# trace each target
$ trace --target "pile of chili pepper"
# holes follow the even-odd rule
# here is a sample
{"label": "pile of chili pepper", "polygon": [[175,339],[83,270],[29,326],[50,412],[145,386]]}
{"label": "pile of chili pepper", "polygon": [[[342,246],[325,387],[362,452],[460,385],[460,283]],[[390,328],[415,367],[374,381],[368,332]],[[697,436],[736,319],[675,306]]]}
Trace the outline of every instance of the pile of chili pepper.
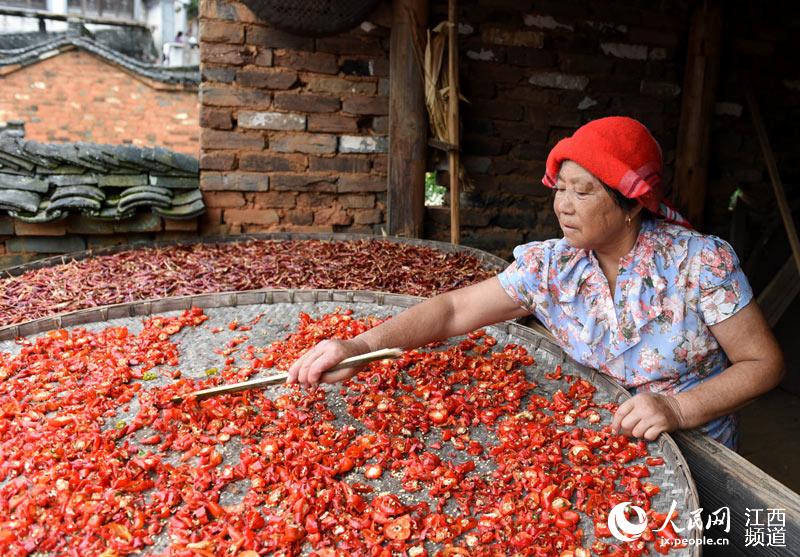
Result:
{"label": "pile of chili pepper", "polygon": [[96,306],[175,296],[266,288],[341,289],[362,289],[427,297],[477,282],[495,274],[499,269],[488,269],[475,257],[463,252],[447,253],[427,247],[381,240],[335,241],[305,240],[251,240],[235,243],[179,245],[166,247],[134,249],[29,271],[18,276],[0,278],[0,326]]}
{"label": "pile of chili pepper", "polygon": [[[180,348],[170,337],[186,327],[200,326],[208,317],[198,308],[176,317],[150,317],[139,335],[117,326],[94,332],[79,328],[53,331],[34,339],[19,339],[19,354],[0,353],[0,555],[24,555],[35,552],[109,557],[140,552],[187,556],[316,555],[320,556],[463,555],[644,555],[651,549],[667,554],[677,536],[670,527],[654,532],[662,517],[651,506],[659,487],[647,481],[651,467],[663,465],[663,459],[648,457],[647,445],[613,433],[599,422],[616,406],[593,402],[595,387],[556,368],[546,379],[566,385],[549,397],[525,376],[525,367],[536,363],[524,347],[512,344],[498,346],[494,338],[478,330],[454,346],[434,345],[407,352],[398,360],[374,362],[351,381],[326,389],[288,388],[272,400],[265,392],[249,392],[175,404],[172,399],[195,389],[243,379],[265,368],[285,369],[306,350],[324,338],[350,338],[381,322],[374,318],[356,319],[348,310],[314,318],[302,314],[297,331],[265,347],[247,345],[249,325],[232,322],[228,328],[243,333],[220,350],[227,357],[223,369],[203,380],[187,380],[179,371]],[[650,524],[639,540],[624,545],[611,538],[606,523],[609,509],[625,500],[646,510]],[[336,395],[357,425],[340,425],[330,400]],[[164,387],[143,387],[157,373],[168,374],[171,381]],[[391,477],[402,487],[391,494],[379,491],[379,482]],[[118,409],[139,408],[131,422],[116,420]],[[226,447],[235,438],[242,449],[234,459]],[[245,493],[236,503],[224,502],[230,490]],[[490,431],[492,441],[478,441],[478,430]]]}

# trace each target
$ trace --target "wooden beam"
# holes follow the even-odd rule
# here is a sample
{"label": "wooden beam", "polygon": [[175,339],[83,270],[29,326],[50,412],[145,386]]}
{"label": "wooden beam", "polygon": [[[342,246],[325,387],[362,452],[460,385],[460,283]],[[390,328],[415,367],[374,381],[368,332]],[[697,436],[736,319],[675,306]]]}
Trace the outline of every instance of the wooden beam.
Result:
{"label": "wooden beam", "polygon": [[[788,548],[796,546],[796,540],[800,539],[800,496],[733,451],[699,433],[692,431],[679,431],[672,435],[688,463],[699,494],[703,519],[724,506],[730,509],[730,532],[726,534],[716,526],[705,533],[708,538],[723,537],[731,542],[726,546],[704,545],[703,557],[750,555],[774,557],[792,554]],[[784,512],[786,547],[747,546],[746,509],[762,509],[759,518],[766,522],[767,509],[779,509]],[[682,520],[693,509],[680,509]],[[782,458],[779,453],[774,458]]]}
{"label": "wooden beam", "polygon": [[458,150],[458,147],[447,142],[443,141],[433,138],[428,138],[428,146],[433,147],[433,148],[447,152],[451,151]]}
{"label": "wooden beam", "polygon": [[459,178],[460,174],[459,137],[459,98],[460,94],[458,56],[458,23],[457,0],[448,0],[448,119],[449,143],[457,148],[448,152],[449,166],[450,200],[451,230],[451,243],[455,245],[460,244],[460,197]]}
{"label": "wooden beam", "polygon": [[722,18],[721,0],[707,0],[698,4],[692,16],[689,37],[686,68],[685,72],[675,168],[676,203],[691,223],[699,230],[703,223],[710,140],[710,131],[720,63]]}
{"label": "wooden beam", "polygon": [[389,144],[387,205],[388,234],[407,237],[422,237],[424,209],[424,179],[428,130],[424,97],[423,77],[414,56],[412,25],[417,24],[417,36],[424,36],[428,18],[428,0],[393,0],[393,18],[390,43]]}

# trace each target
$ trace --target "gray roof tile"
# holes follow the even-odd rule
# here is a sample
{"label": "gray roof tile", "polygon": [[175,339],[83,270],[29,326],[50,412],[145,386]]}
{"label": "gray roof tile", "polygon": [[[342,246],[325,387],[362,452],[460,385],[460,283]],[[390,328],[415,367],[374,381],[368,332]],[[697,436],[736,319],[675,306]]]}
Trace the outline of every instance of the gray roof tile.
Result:
{"label": "gray roof tile", "polygon": [[186,218],[200,214],[205,211],[198,178],[197,159],[161,148],[142,148],[130,145],[117,146],[85,143],[69,144],[46,144],[15,138],[2,137],[0,141],[0,209],[25,222],[46,222],[65,217],[69,211],[85,213],[99,219],[125,220],[135,215],[135,210],[145,207],[171,218]]}

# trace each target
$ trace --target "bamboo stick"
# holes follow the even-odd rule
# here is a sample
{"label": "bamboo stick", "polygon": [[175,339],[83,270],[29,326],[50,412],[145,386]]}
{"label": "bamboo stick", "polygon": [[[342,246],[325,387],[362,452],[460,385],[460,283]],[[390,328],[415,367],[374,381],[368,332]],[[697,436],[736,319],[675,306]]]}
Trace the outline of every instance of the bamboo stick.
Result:
{"label": "bamboo stick", "polygon": [[460,201],[459,178],[460,171],[459,144],[459,109],[458,105],[460,93],[459,88],[458,61],[458,43],[457,39],[458,27],[457,0],[449,0],[448,5],[448,82],[449,86],[448,95],[448,119],[449,143],[456,148],[448,152],[449,165],[451,221],[451,244],[460,244]]}

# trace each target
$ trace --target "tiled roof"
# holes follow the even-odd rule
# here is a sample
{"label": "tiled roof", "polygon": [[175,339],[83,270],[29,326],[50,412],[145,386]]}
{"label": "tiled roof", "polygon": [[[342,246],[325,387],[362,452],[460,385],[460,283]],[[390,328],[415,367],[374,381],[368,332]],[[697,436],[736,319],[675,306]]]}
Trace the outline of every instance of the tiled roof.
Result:
{"label": "tiled roof", "polygon": [[13,137],[0,136],[0,210],[23,221],[37,223],[58,220],[70,212],[81,212],[99,219],[119,220],[132,217],[136,211],[145,208],[165,217],[174,219],[191,218],[203,213],[205,208],[199,188],[199,166],[196,158],[159,147],[145,148],[129,145],[110,145],[79,143],[44,144]]}
{"label": "tiled roof", "polygon": [[197,86],[200,81],[199,67],[168,67],[146,63],[121,53],[91,38],[73,35],[54,34],[45,36],[47,40],[18,48],[6,49],[0,49],[0,67],[27,66],[75,48],[83,49],[113,64],[146,78],[164,83]]}
{"label": "tiled roof", "polygon": [[60,32],[46,32],[48,33],[34,32],[4,33],[0,33],[0,51],[5,50],[21,49],[45,42],[55,39],[67,36],[67,31]]}

